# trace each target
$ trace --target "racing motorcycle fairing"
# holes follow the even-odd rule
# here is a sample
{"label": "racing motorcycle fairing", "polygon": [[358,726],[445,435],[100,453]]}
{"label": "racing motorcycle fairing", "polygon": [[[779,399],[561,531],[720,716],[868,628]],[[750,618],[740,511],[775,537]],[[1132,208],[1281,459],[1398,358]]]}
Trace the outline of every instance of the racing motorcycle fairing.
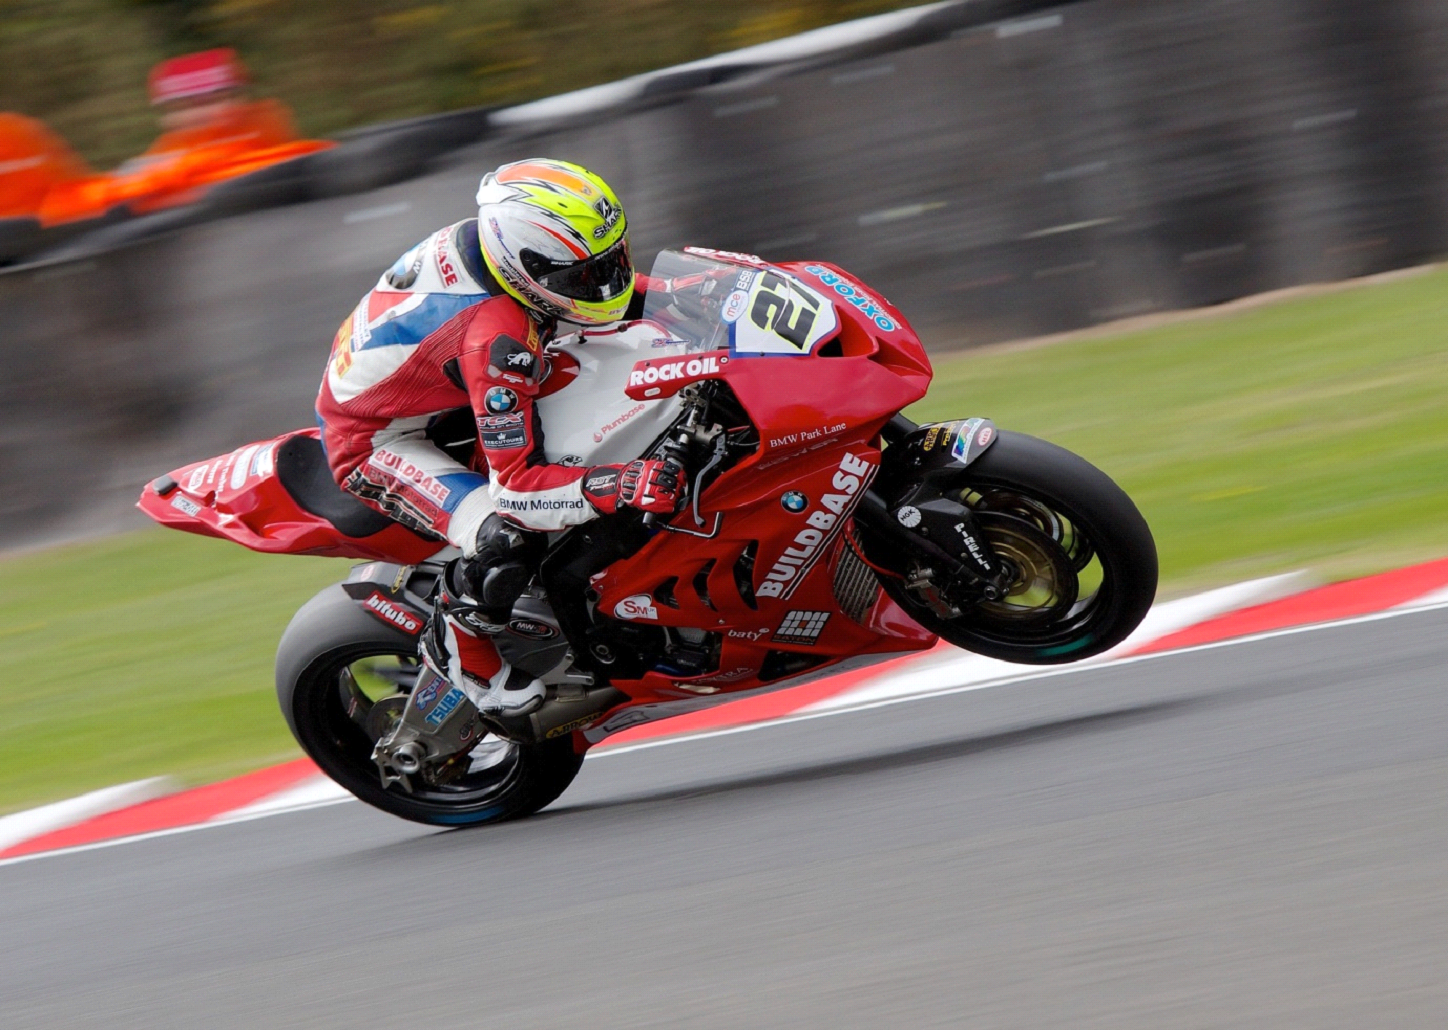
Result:
{"label": "racing motorcycle fairing", "polygon": [[[833,265],[771,265],[743,255],[664,251],[652,274],[682,284],[677,292],[651,291],[640,320],[557,339],[547,347],[552,373],[538,403],[549,461],[583,465],[623,462],[654,452],[697,398],[683,388],[698,385],[722,393],[717,440],[731,456],[712,475],[691,480],[691,507],[650,529],[635,519],[606,519],[576,527],[554,541],[550,562],[572,553],[583,577],[548,583],[549,602],[498,639],[516,664],[528,662],[528,633],[558,632],[613,700],[596,717],[571,719],[580,750],[620,729],[750,692],[778,689],[842,663],[873,662],[937,642],[885,593],[852,536],[851,516],[881,468],[883,428],[900,410],[924,396],[932,374],[922,346],[898,311]],[[331,479],[316,430],[307,428],[178,469],[145,488],[139,506],[164,526],[228,539],[258,551],[358,558],[406,569],[437,555],[446,545],[419,536],[342,492]],[[345,589],[369,614],[412,638],[426,612],[412,587],[379,588],[385,568],[354,576]]]}
{"label": "racing motorcycle fairing", "polygon": [[280,553],[416,563],[447,547],[446,542],[424,538],[345,493],[330,476],[317,428],[307,428],[245,446],[223,455],[183,466],[146,486],[136,506],[161,525],[187,532],[229,540],[259,552]]}
{"label": "racing motorcycle fairing", "polygon": [[877,471],[880,451],[865,444],[854,451],[844,445],[799,456],[786,472],[779,465],[765,475],[746,462],[722,476],[701,499],[709,536],[695,530],[691,512],[680,513],[634,556],[613,564],[593,580],[597,614],[640,630],[679,634],[672,661],[627,679],[614,676],[614,685],[638,700],[678,697],[680,692],[712,694],[751,689],[852,655],[929,648],[936,639],[905,616],[881,591],[869,570],[845,541],[851,511]]}
{"label": "racing motorcycle fairing", "polygon": [[[752,446],[711,482],[696,481],[691,507],[668,520],[663,531],[620,549],[620,556],[573,586],[595,598],[589,638],[604,643],[612,685],[633,698],[628,724],[638,723],[640,705],[659,706],[657,718],[673,713],[676,700],[703,694],[715,700],[787,681],[853,657],[925,649],[937,641],[887,597],[849,539],[851,515],[880,469],[882,428],[900,409],[924,396],[932,372],[918,341],[899,313],[839,271],[823,265],[771,266],[712,252],[663,252],[654,266],[654,279],[688,284],[693,293],[651,292],[641,321],[618,333],[657,336],[619,387],[641,405],[664,405],[688,386],[713,381],[721,385],[747,421]],[[846,301],[836,303],[798,274],[807,270]],[[669,656],[649,667],[628,657],[664,652]],[[720,425],[720,453],[736,427]],[[599,725],[620,728],[611,716]]]}

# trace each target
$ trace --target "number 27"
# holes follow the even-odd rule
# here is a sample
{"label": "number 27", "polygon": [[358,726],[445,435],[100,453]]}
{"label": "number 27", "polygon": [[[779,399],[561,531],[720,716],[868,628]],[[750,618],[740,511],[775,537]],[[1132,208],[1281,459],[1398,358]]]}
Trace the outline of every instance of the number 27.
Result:
{"label": "number 27", "polygon": [[809,333],[815,322],[820,306],[814,298],[795,292],[787,281],[774,273],[766,273],[756,296],[750,315],[751,321],[761,329],[773,332],[801,350],[805,348]]}

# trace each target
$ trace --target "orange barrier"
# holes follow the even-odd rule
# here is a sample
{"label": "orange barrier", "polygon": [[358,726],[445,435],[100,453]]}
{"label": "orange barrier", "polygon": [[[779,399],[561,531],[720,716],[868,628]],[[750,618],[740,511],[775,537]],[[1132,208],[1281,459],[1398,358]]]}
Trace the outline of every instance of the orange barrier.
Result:
{"label": "orange barrier", "polygon": [[272,99],[231,105],[224,115],[204,125],[165,133],[146,152],[111,173],[58,184],[47,195],[40,209],[41,222],[48,226],[98,217],[123,204],[135,215],[197,201],[212,185],[335,146],[330,141],[296,140],[286,108]]}
{"label": "orange barrier", "polygon": [[75,183],[95,174],[62,140],[39,121],[14,113],[0,112],[0,219],[32,218],[37,216],[48,193],[57,186]]}

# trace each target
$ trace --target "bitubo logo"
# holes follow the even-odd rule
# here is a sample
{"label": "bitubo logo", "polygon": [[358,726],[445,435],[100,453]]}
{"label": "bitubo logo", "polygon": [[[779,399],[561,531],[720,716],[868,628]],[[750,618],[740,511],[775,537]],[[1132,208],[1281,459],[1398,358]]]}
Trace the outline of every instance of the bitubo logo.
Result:
{"label": "bitubo logo", "polygon": [[423,624],[421,619],[409,612],[397,606],[378,592],[374,592],[363,602],[366,608],[384,620],[412,635],[416,635],[421,629]]}
{"label": "bitubo logo", "polygon": [[727,636],[731,638],[749,640],[747,641],[756,642],[765,638],[769,635],[770,631],[768,627],[757,630],[752,630],[732,629],[727,631]]}
{"label": "bitubo logo", "polygon": [[654,605],[652,597],[646,594],[639,594],[628,597],[617,603],[614,609],[615,617],[626,620],[657,620],[658,616],[657,609]]}
{"label": "bitubo logo", "polygon": [[714,354],[701,357],[660,363],[642,362],[636,365],[630,375],[629,383],[631,387],[663,382],[697,378],[719,373],[722,365],[727,359]]}
{"label": "bitubo logo", "polygon": [[842,459],[830,483],[836,492],[827,492],[821,498],[819,505],[806,519],[807,527],[797,533],[790,547],[774,562],[764,582],[759,585],[756,592],[759,597],[788,598],[823,552],[827,543],[837,534],[850,510],[854,507],[862,487],[867,485],[875,467],[870,461],[847,452]]}

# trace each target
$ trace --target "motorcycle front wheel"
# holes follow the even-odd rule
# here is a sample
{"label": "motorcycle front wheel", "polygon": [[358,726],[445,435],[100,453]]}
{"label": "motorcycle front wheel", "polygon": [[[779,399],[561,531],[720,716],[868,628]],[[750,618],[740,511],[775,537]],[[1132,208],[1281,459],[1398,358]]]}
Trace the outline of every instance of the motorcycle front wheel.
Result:
{"label": "motorcycle front wheel", "polygon": [[1104,473],[1072,452],[1025,434],[1001,431],[993,445],[968,467],[938,485],[939,494],[969,507],[997,556],[1009,564],[1013,579],[1002,598],[955,604],[926,596],[926,588],[910,583],[911,555],[902,553],[896,543],[866,531],[862,540],[871,559],[896,574],[879,576],[885,591],[920,625],[962,649],[1011,662],[1040,665],[1069,663],[1103,652],[1123,641],[1145,616],[1154,601],[1158,576],[1157,551],[1148,525],[1130,498]]}
{"label": "motorcycle front wheel", "polygon": [[407,820],[443,826],[477,825],[521,817],[538,811],[561,795],[579,771],[584,757],[574,751],[571,734],[532,746],[486,735],[458,755],[454,769],[445,782],[429,784],[415,777],[411,792],[397,783],[384,788],[371,752],[390,724],[389,706],[404,704],[419,671],[415,639],[362,612],[354,600],[335,585],[321,592],[298,611],[283,636],[277,657],[277,692],[281,709],[298,743],[329,777],[364,802]]}

